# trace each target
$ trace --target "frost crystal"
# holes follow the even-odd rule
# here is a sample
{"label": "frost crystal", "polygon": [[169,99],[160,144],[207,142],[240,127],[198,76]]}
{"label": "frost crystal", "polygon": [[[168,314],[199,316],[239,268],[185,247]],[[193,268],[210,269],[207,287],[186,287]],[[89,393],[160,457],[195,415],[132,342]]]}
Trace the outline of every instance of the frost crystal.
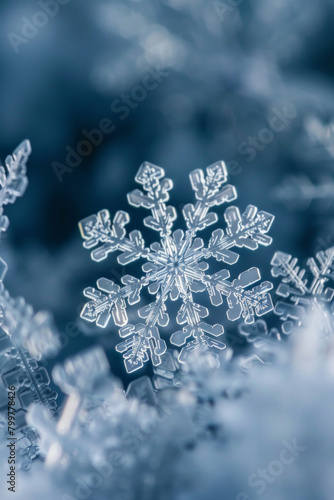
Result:
{"label": "frost crystal", "polygon": [[333,314],[329,307],[333,306],[334,289],[327,285],[334,279],[334,246],[324,251],[319,251],[316,255],[316,259],[310,257],[307,261],[307,266],[311,276],[310,278],[306,277],[306,270],[297,265],[298,261],[290,255],[283,252],[276,252],[271,262],[272,266],[272,275],[275,277],[281,277],[281,282],[275,293],[286,301],[281,300],[276,303],[275,308],[275,312],[283,322],[282,329],[283,333],[288,334],[292,332],[296,327],[300,327],[307,311],[311,310],[319,312],[324,318],[325,329],[328,334],[333,330],[332,322]]}
{"label": "frost crystal", "polygon": [[[221,350],[225,348],[225,344],[216,339],[224,333],[223,325],[212,325],[202,321],[209,313],[207,308],[195,302],[193,293],[207,291],[213,306],[222,305],[224,295],[229,309],[226,315],[232,322],[242,317],[246,323],[252,323],[255,316],[261,316],[272,310],[272,302],[268,292],[273,286],[267,281],[249,288],[261,278],[259,270],[253,267],[242,273],[234,280],[229,281],[230,273],[224,268],[212,275],[206,274],[209,265],[205,261],[211,257],[227,265],[235,264],[240,256],[233,249],[244,247],[251,250],[257,249],[259,245],[269,245],[272,240],[267,234],[274,219],[272,215],[249,205],[241,216],[238,208],[231,206],[225,211],[226,231],[215,229],[206,247],[198,232],[217,222],[218,216],[210,208],[237,199],[236,190],[232,185],[226,185],[227,174],[224,162],[218,162],[206,168],[206,176],[202,170],[195,170],[189,176],[196,198],[196,204],[187,204],[183,209],[183,215],[187,228],[185,232],[180,229],[172,232],[173,224],[177,217],[175,208],[166,204],[173,185],[171,180],[165,178],[163,168],[145,162],[140,168],[135,179],[143,187],[143,191],[136,189],[128,195],[129,204],[136,207],[142,207],[151,211],[151,215],[144,219],[144,225],[160,233],[160,243],[155,242],[148,249],[139,230],[131,231],[127,238],[125,227],[129,222],[129,215],[122,211],[117,212],[111,224],[108,209],[81,220],[79,225],[85,248],[92,249],[91,256],[94,261],[100,261],[106,258],[110,252],[119,251],[118,261],[122,266],[141,258],[147,261],[142,267],[144,274],[140,279],[126,274],[122,279],[123,287],[105,278],[97,280],[97,289],[90,287],[85,289],[84,295],[90,299],[83,309],[81,317],[92,322],[105,329],[112,315],[115,324],[120,327],[119,335],[126,340],[117,345],[116,350],[124,355],[124,360],[127,371],[132,372],[140,368],[150,357],[154,366],[159,366],[167,344],[160,337],[158,326],[164,327],[170,324],[166,306],[167,299],[174,301],[178,299],[182,302],[176,320],[182,329],[172,334],[170,340],[173,345],[182,346],[188,343],[181,351],[179,361],[184,362],[188,353],[199,348],[206,350],[210,348]],[[155,301],[139,309],[138,314],[144,321],[136,324],[128,324],[126,304],[133,305],[139,302],[141,290],[145,287],[156,297]]]}

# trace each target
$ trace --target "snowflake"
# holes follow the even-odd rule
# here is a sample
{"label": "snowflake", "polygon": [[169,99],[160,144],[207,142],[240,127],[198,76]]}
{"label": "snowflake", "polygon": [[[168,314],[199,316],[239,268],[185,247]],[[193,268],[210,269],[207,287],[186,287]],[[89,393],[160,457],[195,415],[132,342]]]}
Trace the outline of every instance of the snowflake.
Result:
{"label": "snowflake", "polygon": [[282,252],[276,252],[272,260],[272,275],[275,277],[282,277],[280,285],[277,289],[276,294],[286,300],[277,302],[275,306],[275,312],[283,322],[282,329],[283,333],[290,334],[296,327],[300,327],[303,323],[306,313],[311,310],[319,312],[324,319],[326,335],[333,331],[333,312],[331,309],[333,305],[334,289],[328,286],[328,282],[334,279],[334,246],[324,251],[320,251],[316,253],[316,259],[310,257],[307,261],[307,266],[311,275],[310,279],[306,277],[306,269],[299,267],[297,259],[286,253]]}
{"label": "snowflake", "polygon": [[[111,225],[109,210],[103,210],[82,220],[79,225],[85,248],[92,249],[91,256],[94,261],[106,259],[109,253],[117,250],[122,253],[118,256],[119,264],[126,265],[140,258],[147,260],[142,267],[144,274],[140,279],[126,274],[122,279],[123,287],[105,278],[97,280],[97,288],[87,287],[83,294],[91,300],[83,307],[81,317],[105,329],[112,315],[115,324],[120,327],[119,334],[125,340],[116,346],[116,350],[124,355],[125,367],[129,373],[141,368],[150,357],[154,366],[159,366],[167,344],[160,337],[158,326],[165,327],[170,323],[166,305],[167,299],[183,301],[175,321],[184,327],[171,335],[170,343],[179,347],[183,345],[179,358],[180,362],[184,362],[188,353],[198,348],[220,350],[226,348],[225,344],[216,339],[225,332],[221,324],[211,325],[202,320],[210,314],[207,308],[194,301],[194,293],[207,291],[213,306],[222,305],[224,295],[229,309],[226,315],[232,322],[242,317],[246,323],[254,322],[254,315],[261,316],[272,310],[272,301],[268,292],[272,287],[271,282],[264,282],[252,288],[247,288],[261,279],[259,270],[253,267],[242,273],[235,279],[229,282],[230,273],[225,268],[211,275],[205,273],[209,266],[205,261],[211,257],[228,265],[235,264],[240,256],[231,249],[244,247],[251,250],[257,249],[259,245],[269,245],[272,240],[267,234],[274,219],[272,215],[249,205],[241,216],[238,208],[231,206],[225,210],[226,232],[221,229],[214,230],[207,246],[196,236],[198,232],[217,222],[218,215],[210,211],[212,207],[236,200],[236,189],[230,185],[223,186],[227,180],[226,168],[223,162],[216,163],[206,168],[206,177],[202,170],[195,170],[189,176],[196,198],[196,204],[187,204],[183,209],[183,215],[187,228],[186,232],[178,229],[172,233],[173,222],[177,219],[175,208],[166,205],[173,182],[164,177],[164,169],[146,162],[140,168],[135,179],[143,187],[143,191],[136,189],[128,195],[129,204],[136,207],[142,207],[151,211],[151,215],[144,219],[144,225],[160,233],[160,243],[156,242],[147,248],[140,232],[135,230],[126,235],[125,225],[130,221],[128,213],[121,211],[117,212]],[[128,324],[126,304],[135,305],[140,299],[141,290],[145,287],[156,297],[155,301],[139,309],[138,314],[144,321],[134,324]]]}

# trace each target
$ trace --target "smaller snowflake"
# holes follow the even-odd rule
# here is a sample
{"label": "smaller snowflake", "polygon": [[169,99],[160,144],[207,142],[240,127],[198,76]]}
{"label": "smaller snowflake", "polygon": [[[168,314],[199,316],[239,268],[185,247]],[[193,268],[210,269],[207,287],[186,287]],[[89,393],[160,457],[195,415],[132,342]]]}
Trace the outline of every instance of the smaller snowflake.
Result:
{"label": "smaller snowflake", "polygon": [[[140,258],[146,261],[142,268],[144,274],[140,279],[126,274],[122,279],[123,287],[105,278],[97,280],[97,289],[90,287],[85,289],[84,295],[90,299],[82,311],[81,317],[104,328],[112,316],[115,324],[120,327],[119,334],[125,340],[116,347],[117,351],[123,353],[127,371],[132,372],[140,368],[150,357],[154,366],[159,366],[167,344],[160,337],[159,327],[165,327],[170,323],[166,305],[168,300],[181,300],[181,305],[175,321],[183,328],[172,334],[170,341],[173,345],[184,346],[178,359],[184,363],[188,353],[199,348],[221,350],[227,346],[216,338],[224,333],[223,325],[211,325],[203,320],[209,315],[208,309],[194,301],[194,294],[206,291],[213,305],[220,306],[225,296],[228,307],[227,317],[232,322],[242,317],[246,323],[254,322],[254,316],[261,316],[272,310],[272,302],[268,292],[273,286],[267,281],[249,288],[261,278],[259,270],[254,267],[243,272],[234,280],[229,281],[230,273],[224,268],[211,275],[207,273],[209,265],[206,260],[213,258],[227,265],[235,264],[240,256],[231,249],[244,248],[255,250],[260,245],[269,245],[272,240],[267,234],[273,221],[273,216],[250,205],[241,216],[238,208],[231,206],[225,211],[226,231],[215,229],[206,247],[201,238],[197,237],[198,232],[217,222],[219,216],[210,210],[214,207],[236,199],[236,189],[230,185],[224,185],[228,179],[224,162],[218,162],[206,168],[206,176],[202,170],[195,170],[189,176],[196,198],[196,204],[187,204],[183,209],[183,215],[187,230],[178,229],[172,233],[172,228],[177,215],[174,207],[166,206],[173,183],[164,177],[164,169],[149,163],[143,163],[136,177],[136,181],[143,186],[143,191],[137,189],[128,195],[130,205],[150,210],[152,214],[144,219],[144,225],[160,233],[160,242],[155,242],[148,249],[140,232],[136,230],[126,236],[125,226],[130,220],[128,214],[122,211],[117,212],[111,224],[109,211],[104,210],[81,221],[79,225],[85,248],[92,249],[91,255],[93,260],[100,261],[106,258],[110,252],[119,251],[118,264],[126,265]],[[145,286],[156,300],[139,309],[138,314],[143,321],[136,324],[127,324],[126,300],[130,306],[139,302],[141,291]]]}
{"label": "smaller snowflake", "polygon": [[310,257],[307,261],[307,267],[311,277],[306,277],[306,269],[300,267],[296,258],[284,252],[276,252],[272,260],[272,275],[275,277],[281,277],[281,283],[277,289],[276,294],[283,299],[277,302],[275,306],[275,312],[283,322],[282,329],[283,333],[289,334],[296,328],[302,326],[307,311],[317,311],[324,319],[326,337],[333,331],[333,307],[334,289],[327,285],[334,279],[334,246],[324,251],[320,251],[316,253],[316,259]]}

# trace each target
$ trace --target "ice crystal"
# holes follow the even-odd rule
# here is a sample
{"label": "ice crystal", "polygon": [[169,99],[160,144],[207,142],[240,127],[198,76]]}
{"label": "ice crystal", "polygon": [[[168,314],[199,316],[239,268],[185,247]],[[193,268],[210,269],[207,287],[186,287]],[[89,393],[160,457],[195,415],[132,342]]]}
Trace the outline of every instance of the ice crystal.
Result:
{"label": "ice crystal", "polygon": [[333,305],[334,289],[329,286],[334,278],[334,246],[324,251],[320,251],[316,253],[316,258],[308,258],[306,266],[311,277],[307,277],[307,270],[299,266],[297,259],[286,253],[282,252],[276,252],[271,262],[272,266],[272,276],[281,278],[281,282],[276,291],[276,294],[283,299],[278,301],[275,306],[275,312],[283,322],[282,329],[283,333],[288,334],[292,332],[295,328],[301,326],[306,313],[311,310],[317,311],[323,316],[326,334],[330,334],[333,330]]}
{"label": "ice crystal", "polygon": [[[273,286],[269,281],[248,288],[261,279],[259,270],[254,267],[242,272],[235,280],[229,280],[230,272],[224,268],[211,275],[206,273],[209,266],[205,261],[211,257],[227,265],[235,264],[240,256],[234,250],[243,247],[254,251],[260,245],[269,245],[272,240],[267,234],[274,219],[272,215],[249,204],[242,216],[237,207],[231,206],[225,210],[226,231],[215,229],[206,247],[197,234],[218,221],[217,214],[209,210],[213,207],[235,200],[237,196],[235,188],[225,184],[228,179],[224,162],[218,162],[206,168],[206,175],[199,169],[190,173],[190,181],[196,197],[196,204],[187,204],[183,209],[183,217],[187,227],[186,233],[180,229],[172,232],[173,224],[177,216],[174,207],[166,205],[173,185],[171,180],[165,178],[164,169],[146,162],[140,168],[135,179],[144,189],[131,191],[128,196],[129,205],[151,210],[151,215],[144,219],[144,225],[158,232],[160,236],[160,242],[155,242],[148,249],[140,232],[134,229],[127,237],[125,227],[130,221],[129,215],[122,211],[117,212],[111,224],[109,210],[103,210],[82,220],[79,225],[85,248],[92,249],[91,256],[94,261],[100,261],[106,258],[110,252],[119,251],[118,262],[124,266],[140,258],[147,261],[142,267],[144,274],[140,279],[126,274],[122,279],[123,288],[107,278],[100,278],[97,282],[97,288],[87,287],[83,294],[91,300],[84,307],[81,315],[86,321],[95,322],[100,327],[106,327],[112,315],[115,324],[120,327],[119,334],[125,340],[116,346],[117,351],[123,354],[127,371],[132,372],[140,368],[150,357],[154,366],[158,366],[166,349],[166,343],[160,336],[158,326],[164,327],[170,324],[166,306],[168,297],[173,301],[180,299],[182,303],[175,321],[184,327],[171,335],[170,344],[183,347],[178,360],[184,362],[188,353],[199,348],[221,350],[227,346],[218,339],[224,332],[222,324],[210,325],[202,320],[210,314],[207,308],[195,302],[193,293],[207,291],[213,306],[222,305],[224,295],[229,309],[226,315],[231,322],[242,317],[247,324],[253,322],[255,316],[261,316],[273,309],[269,291]],[[139,309],[138,314],[145,321],[129,325],[125,305],[135,305],[140,299],[141,291],[145,286],[157,299]]]}

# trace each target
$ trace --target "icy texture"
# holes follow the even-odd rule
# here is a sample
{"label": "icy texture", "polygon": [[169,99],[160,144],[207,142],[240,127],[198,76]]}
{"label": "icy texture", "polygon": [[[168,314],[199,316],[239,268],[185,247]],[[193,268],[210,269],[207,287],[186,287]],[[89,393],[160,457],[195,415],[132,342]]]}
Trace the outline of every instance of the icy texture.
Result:
{"label": "icy texture", "polygon": [[[167,299],[183,301],[176,318],[182,329],[172,334],[170,340],[173,345],[183,346],[178,360],[184,362],[189,352],[200,348],[222,350],[226,345],[217,339],[225,332],[221,324],[211,325],[202,320],[209,315],[208,309],[195,302],[193,293],[207,291],[213,306],[220,306],[225,296],[228,307],[227,317],[232,322],[242,317],[246,323],[252,323],[255,316],[261,316],[272,310],[272,302],[268,292],[272,287],[271,283],[265,282],[249,288],[261,278],[258,268],[250,268],[233,280],[229,280],[230,272],[224,268],[212,275],[206,273],[209,266],[206,260],[211,257],[227,265],[235,264],[239,257],[235,250],[243,247],[255,251],[259,245],[270,245],[271,239],[267,234],[273,221],[273,216],[249,204],[242,216],[237,208],[232,206],[225,210],[226,231],[215,229],[206,247],[197,233],[217,222],[218,216],[210,208],[237,199],[235,187],[225,184],[228,179],[224,162],[218,162],[206,168],[206,176],[202,170],[195,170],[190,175],[191,184],[196,196],[196,204],[187,204],[183,209],[183,215],[187,228],[186,233],[180,229],[171,232],[177,215],[174,207],[166,205],[173,185],[171,180],[164,178],[164,169],[145,162],[139,170],[135,180],[143,186],[143,190],[136,189],[127,196],[131,206],[147,208],[152,214],[144,219],[144,225],[160,233],[160,241],[147,248],[139,230],[132,231],[127,237],[125,227],[131,219],[124,211],[117,212],[111,224],[109,212],[105,210],[82,220],[79,225],[85,248],[92,249],[91,256],[94,261],[100,261],[106,258],[110,252],[119,251],[118,264],[126,265],[140,258],[147,261],[142,267],[145,276],[138,278],[128,275],[122,277],[123,288],[107,278],[100,278],[97,282],[97,288],[85,288],[84,295],[91,300],[85,306],[81,315],[87,321],[96,322],[97,326],[105,328],[112,316],[115,324],[120,327],[119,335],[126,339],[115,348],[123,354],[127,372],[138,370],[150,357],[154,366],[160,365],[162,356],[166,350],[166,343],[160,336],[158,327],[166,327],[169,321],[166,305]],[[133,305],[140,301],[141,290],[145,287],[156,296],[155,301],[139,309],[138,314],[145,321],[135,324],[128,324],[126,304]]]}
{"label": "icy texture", "polygon": [[289,334],[297,327],[302,325],[305,315],[308,310],[318,311],[324,318],[323,324],[326,335],[330,335],[333,331],[333,304],[334,290],[330,285],[334,277],[334,246],[324,251],[320,251],[316,254],[316,258],[309,258],[306,263],[307,269],[300,267],[297,259],[286,253],[282,252],[276,252],[271,262],[273,276],[280,278],[281,282],[276,291],[276,294],[283,299],[278,301],[275,306],[275,312],[283,322],[282,329],[283,333]]}

